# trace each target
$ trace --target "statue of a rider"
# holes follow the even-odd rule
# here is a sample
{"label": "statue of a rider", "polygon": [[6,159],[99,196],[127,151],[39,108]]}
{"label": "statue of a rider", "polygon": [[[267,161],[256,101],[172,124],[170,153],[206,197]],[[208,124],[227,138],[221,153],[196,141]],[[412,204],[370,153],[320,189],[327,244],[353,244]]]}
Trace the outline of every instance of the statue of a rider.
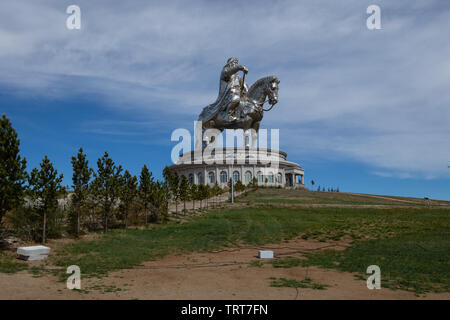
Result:
{"label": "statue of a rider", "polygon": [[211,120],[221,111],[226,111],[230,122],[235,121],[240,117],[240,112],[239,108],[240,103],[246,99],[248,88],[247,84],[245,82],[245,75],[242,79],[238,71],[243,71],[244,75],[248,73],[248,69],[244,66],[238,64],[238,58],[233,57],[228,59],[227,63],[223,68],[220,77],[220,84],[218,97],[215,102],[204,109],[199,118],[204,122]]}

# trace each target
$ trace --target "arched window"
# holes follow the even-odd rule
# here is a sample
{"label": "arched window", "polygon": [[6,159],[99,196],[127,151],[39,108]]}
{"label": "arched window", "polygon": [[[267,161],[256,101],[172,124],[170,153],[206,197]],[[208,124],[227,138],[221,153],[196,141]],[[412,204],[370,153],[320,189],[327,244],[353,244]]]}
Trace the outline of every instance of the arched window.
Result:
{"label": "arched window", "polygon": [[210,173],[209,171],[208,178],[210,184],[214,184],[215,182],[215,176],[214,172],[211,171]]}
{"label": "arched window", "polygon": [[198,184],[204,184],[204,178],[201,172],[197,174]]}
{"label": "arched window", "polygon": [[239,171],[234,171],[233,174],[233,182],[236,182],[240,180],[240,176]]}
{"label": "arched window", "polygon": [[251,171],[246,171],[245,174],[245,183],[247,184],[251,183],[252,179],[252,175]]}
{"label": "arched window", "polygon": [[258,183],[263,183],[263,175],[261,171],[258,171],[257,175]]}
{"label": "arched window", "polygon": [[220,182],[222,183],[226,183],[228,182],[227,177],[227,172],[225,171],[221,171],[220,176]]}
{"label": "arched window", "polygon": [[190,172],[188,179],[188,180],[190,184],[194,184],[194,175],[191,173]]}
{"label": "arched window", "polygon": [[274,181],[274,175],[271,171],[268,176],[268,183],[273,183]]}
{"label": "arched window", "polygon": [[279,173],[277,175],[277,182],[278,184],[282,184],[282,175],[283,174]]}

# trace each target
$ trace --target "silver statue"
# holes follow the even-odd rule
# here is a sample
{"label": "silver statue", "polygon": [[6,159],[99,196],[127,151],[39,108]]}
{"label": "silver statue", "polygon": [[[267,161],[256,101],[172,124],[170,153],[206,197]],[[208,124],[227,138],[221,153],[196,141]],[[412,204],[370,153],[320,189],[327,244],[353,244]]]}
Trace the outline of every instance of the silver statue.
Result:
{"label": "silver statue", "polygon": [[[245,133],[245,145],[248,146],[249,131],[251,132],[252,138],[252,147],[256,147],[256,139],[260,124],[263,117],[263,112],[271,110],[278,101],[278,84],[280,82],[276,76],[270,76],[259,79],[249,88],[245,82],[245,76],[248,72],[247,67],[238,64],[238,58],[229,58],[227,63],[223,68],[220,77],[220,84],[218,97],[214,103],[209,105],[202,110],[198,120],[202,122],[202,127],[203,131],[210,129],[217,129],[222,132],[225,129],[243,129]],[[262,109],[267,97],[271,106],[268,110]],[[243,71],[243,78],[238,73],[239,71]]]}

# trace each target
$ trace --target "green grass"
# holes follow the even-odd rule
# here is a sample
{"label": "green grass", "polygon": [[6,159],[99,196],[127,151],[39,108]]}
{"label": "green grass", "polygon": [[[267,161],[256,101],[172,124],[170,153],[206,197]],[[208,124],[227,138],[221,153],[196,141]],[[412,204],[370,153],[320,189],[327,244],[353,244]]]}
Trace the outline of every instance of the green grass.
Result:
{"label": "green grass", "polygon": [[251,267],[259,267],[259,268],[264,266],[265,265],[261,262],[256,260],[254,261],[253,261],[248,265]]}
{"label": "green grass", "polygon": [[11,273],[9,274],[20,272],[18,271],[26,270],[28,269],[28,265],[26,263],[17,261],[16,256],[8,253],[2,252],[0,250],[0,272],[5,273]]}
{"label": "green grass", "polygon": [[[408,208],[381,209],[341,208],[279,208],[267,206],[213,211],[201,217],[193,218],[189,223],[158,225],[146,230],[119,230],[113,231],[95,240],[78,242],[64,245],[55,252],[51,259],[54,264],[62,268],[61,276],[65,277],[65,267],[74,264],[80,266],[82,274],[86,276],[102,276],[111,271],[137,266],[145,261],[157,259],[168,254],[184,253],[214,250],[226,246],[234,247],[238,244],[258,245],[281,242],[300,235],[313,240],[332,241],[346,239],[354,239],[354,244],[348,250],[319,252],[307,255],[308,264],[354,272],[364,273],[368,265],[376,264],[380,266],[382,275],[382,285],[394,287],[398,284],[403,288],[420,292],[432,290],[438,292],[449,290],[450,221],[448,212],[442,209]],[[274,267],[289,267],[301,262],[294,260],[285,260],[272,263]]]}
{"label": "green grass", "polygon": [[109,233],[96,240],[88,241],[81,241],[63,246],[50,257],[54,264],[63,268],[73,264],[80,266],[83,274],[88,275],[103,275],[109,271],[133,267],[139,265],[144,261],[157,259],[165,255],[186,252],[206,251],[216,249],[225,246],[233,246],[237,243],[252,244],[256,245],[271,242],[276,242],[293,237],[318,221],[317,217],[305,211],[293,220],[293,210],[279,210],[275,214],[271,208],[247,208],[235,210],[214,211],[202,217],[193,218],[189,223],[179,224],[158,225],[148,230],[116,230]]}
{"label": "green grass", "polygon": [[302,260],[297,258],[289,257],[282,259],[278,259],[271,261],[272,266],[275,268],[289,268],[296,267],[300,265],[302,265]]}
{"label": "green grass", "polygon": [[291,279],[281,278],[270,278],[272,287],[281,287],[302,288],[309,288],[319,290],[323,290],[327,288],[325,287],[330,287],[327,285],[313,282],[310,278],[306,278],[302,280]]}
{"label": "green grass", "polygon": [[[382,286],[394,289],[398,287],[418,293],[433,291],[438,292],[450,292],[450,219],[449,210],[435,205],[430,208],[420,204],[420,199],[410,199],[419,203],[409,208],[397,207],[384,209],[374,208],[278,206],[285,199],[302,202],[358,204],[373,202],[379,204],[392,203],[390,199],[381,199],[337,193],[300,191],[296,190],[260,189],[238,200],[259,203],[263,200],[269,204],[211,211],[201,216],[192,218],[186,223],[169,222],[143,230],[114,230],[95,239],[60,245],[50,255],[48,264],[59,267],[59,271],[37,269],[31,271],[37,276],[47,272],[58,272],[62,280],[66,278],[65,270],[70,265],[79,265],[83,276],[103,276],[112,271],[140,266],[145,261],[158,259],[166,255],[216,250],[225,247],[235,247],[241,244],[258,246],[269,243],[279,243],[300,236],[306,240],[333,242],[343,240],[352,244],[344,251],[319,251],[307,254],[306,259],[288,258],[271,261],[274,268],[289,268],[301,265],[314,265],[357,273],[363,280],[369,276],[365,274],[367,266],[375,264],[381,267]],[[16,262],[11,256],[0,253],[0,272],[16,272],[28,268],[25,263]],[[262,267],[259,263],[253,262],[250,267]]]}
{"label": "green grass", "polygon": [[[381,281],[382,287],[394,289],[399,288],[417,293],[438,292],[450,292],[450,231],[447,224],[447,229],[437,230],[430,232],[432,230],[423,230],[419,232],[406,232],[392,238],[382,239],[375,239],[356,243],[344,251],[327,250],[306,255],[308,259],[305,264],[337,269],[343,271],[363,273],[369,265],[378,265],[381,270]],[[370,275],[365,275],[364,280]]]}
{"label": "green grass", "polygon": [[[396,206],[417,206],[428,207],[428,202],[422,199],[395,197],[387,196],[382,198],[368,195],[360,195],[337,192],[319,192],[304,190],[290,190],[271,188],[260,188],[237,199],[238,202],[245,203],[274,204],[288,204],[292,205],[303,204],[301,205],[310,204],[339,205],[373,205]],[[430,206],[445,205],[450,205],[450,202],[440,201],[432,201]]]}

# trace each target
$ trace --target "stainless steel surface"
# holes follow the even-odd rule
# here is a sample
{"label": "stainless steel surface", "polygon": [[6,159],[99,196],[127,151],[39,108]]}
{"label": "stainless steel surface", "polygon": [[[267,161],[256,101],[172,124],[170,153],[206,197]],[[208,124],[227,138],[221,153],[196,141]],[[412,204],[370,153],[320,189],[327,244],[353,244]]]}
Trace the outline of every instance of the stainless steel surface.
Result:
{"label": "stainless steel surface", "polygon": [[[252,137],[252,147],[254,147],[256,142],[256,136],[259,130],[260,123],[262,120],[264,112],[263,106],[267,98],[270,106],[269,111],[278,101],[278,86],[280,82],[276,76],[270,76],[259,79],[249,88],[245,82],[245,76],[248,72],[247,68],[239,63],[238,58],[230,58],[222,70],[220,77],[219,93],[216,101],[203,109],[199,116],[198,120],[202,122],[202,128],[204,132],[207,129],[217,129],[221,131],[225,129],[242,129],[246,131],[246,137],[251,131]],[[239,71],[242,71],[244,76],[241,78]],[[246,146],[248,140],[246,138]]]}

